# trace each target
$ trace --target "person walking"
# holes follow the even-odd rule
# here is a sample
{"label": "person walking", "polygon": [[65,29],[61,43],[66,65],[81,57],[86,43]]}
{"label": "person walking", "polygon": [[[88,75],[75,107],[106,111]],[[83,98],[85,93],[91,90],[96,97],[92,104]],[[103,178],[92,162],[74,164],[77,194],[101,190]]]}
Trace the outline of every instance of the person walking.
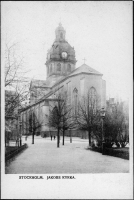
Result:
{"label": "person walking", "polygon": [[51,141],[52,139],[52,134],[51,136]]}
{"label": "person walking", "polygon": [[54,141],[55,139],[55,134],[54,136]]}

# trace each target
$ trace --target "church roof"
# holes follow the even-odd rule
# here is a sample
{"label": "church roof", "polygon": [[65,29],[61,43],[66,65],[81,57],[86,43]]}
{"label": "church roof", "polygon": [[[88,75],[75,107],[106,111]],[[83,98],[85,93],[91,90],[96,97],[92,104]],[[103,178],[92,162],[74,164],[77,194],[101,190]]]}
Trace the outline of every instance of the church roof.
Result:
{"label": "church roof", "polygon": [[31,87],[49,87],[48,83],[46,82],[48,81],[34,79],[31,81]]}
{"label": "church roof", "polygon": [[102,76],[103,74],[94,69],[89,66],[85,64],[82,65],[74,70],[74,71],[65,77],[63,77],[53,84],[52,87],[58,84],[63,81],[72,76],[77,75],[81,73],[85,73],[98,75]]}
{"label": "church roof", "polygon": [[82,65],[74,70],[69,76],[75,75],[83,72],[93,74],[99,75],[103,75],[103,74],[94,69],[89,66],[85,64]]}

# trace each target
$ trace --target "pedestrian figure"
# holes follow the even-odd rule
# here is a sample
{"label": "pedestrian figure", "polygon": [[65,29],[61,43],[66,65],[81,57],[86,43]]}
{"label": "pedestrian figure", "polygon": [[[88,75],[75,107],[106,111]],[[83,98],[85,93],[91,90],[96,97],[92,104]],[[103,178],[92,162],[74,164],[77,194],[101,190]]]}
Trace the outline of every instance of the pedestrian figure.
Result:
{"label": "pedestrian figure", "polygon": [[52,134],[51,136],[51,141],[52,139]]}
{"label": "pedestrian figure", "polygon": [[54,141],[55,139],[55,134],[54,136]]}

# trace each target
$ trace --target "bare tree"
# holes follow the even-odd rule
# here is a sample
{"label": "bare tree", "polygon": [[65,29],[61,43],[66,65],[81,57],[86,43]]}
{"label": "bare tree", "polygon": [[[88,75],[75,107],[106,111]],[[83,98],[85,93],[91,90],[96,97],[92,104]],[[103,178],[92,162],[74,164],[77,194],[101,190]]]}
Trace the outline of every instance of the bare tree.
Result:
{"label": "bare tree", "polygon": [[[72,107],[68,102],[67,94],[65,91],[65,94],[62,99],[63,101],[60,102],[63,104],[62,122],[61,125],[61,130],[63,134],[63,146],[64,144],[65,131],[70,130],[76,127],[75,119],[72,111]],[[70,141],[71,143],[71,139],[70,137]]]}
{"label": "bare tree", "polygon": [[28,135],[32,135],[32,144],[34,144],[34,137],[37,132],[40,132],[41,127],[45,124],[44,123],[43,119],[41,120],[39,120],[34,110],[35,109],[31,109],[28,111],[27,118],[26,117],[24,122],[23,120],[23,128],[26,132],[26,136]]}
{"label": "bare tree", "polygon": [[24,57],[17,54],[17,43],[13,43],[13,44],[6,43],[5,46],[5,63],[4,61],[5,67],[5,87],[10,86],[14,87],[14,85],[16,82],[20,82],[25,81],[25,76],[24,78],[25,74],[29,71],[24,70]]}
{"label": "bare tree", "polygon": [[89,142],[89,146],[91,146],[91,135],[93,131],[94,127],[95,127],[99,120],[100,111],[98,106],[99,100],[100,99],[96,96],[96,92],[94,95],[91,90],[88,90],[87,94],[80,99],[82,100],[79,100],[77,111],[75,117],[77,125],[80,130],[84,130],[88,131]]}
{"label": "bare tree", "polygon": [[63,144],[64,146],[64,141],[65,131],[69,129],[72,129],[74,126],[72,119],[71,111],[72,109],[70,105],[68,104],[67,99],[67,95],[59,93],[56,98],[57,101],[56,102],[53,106],[50,107],[49,123],[49,127],[52,127],[56,129],[57,131],[57,147],[59,147],[60,134],[61,130],[63,134]]}
{"label": "bare tree", "polygon": [[56,105],[52,108],[50,108],[49,115],[49,119],[48,121],[49,127],[52,127],[56,129],[57,131],[57,147],[59,147],[60,132],[61,128],[62,114],[62,112],[61,103],[59,103],[60,99],[58,99],[57,105]]}
{"label": "bare tree", "polygon": [[43,124],[43,121],[42,123],[40,122],[39,121],[36,116],[34,112],[31,112],[29,116],[29,133],[31,133],[32,137],[32,144],[34,144],[34,136],[37,131],[40,130],[40,129]]}
{"label": "bare tree", "polygon": [[24,88],[18,88],[17,89],[18,85],[16,85],[16,91],[6,90],[5,93],[5,116],[11,116],[17,114],[18,109],[21,109],[23,107],[23,103],[27,100],[28,100],[29,94],[28,88],[27,90],[28,85],[23,87]]}
{"label": "bare tree", "polygon": [[7,44],[4,46],[6,46],[5,53],[5,91],[6,89],[5,96],[5,114],[6,116],[13,115],[15,110],[16,111],[19,107],[20,109],[23,101],[27,100],[27,99],[29,95],[29,90],[28,92],[29,86],[29,84],[25,76],[27,72],[27,71],[24,70],[24,58],[19,56],[16,51],[17,45],[16,43],[15,43],[11,45]]}
{"label": "bare tree", "polygon": [[123,109],[122,104],[116,104],[113,108],[111,112],[108,110],[107,110],[105,119],[104,123],[104,127],[105,135],[106,142],[112,145],[114,141],[118,147],[120,142],[121,146],[125,146],[126,138],[126,134],[124,135],[122,134],[124,130],[125,126],[125,116],[123,112]]}
{"label": "bare tree", "polygon": [[[115,142],[117,146],[120,147],[120,143],[122,147],[125,147],[126,143],[128,140],[128,133],[126,132],[126,128],[128,124],[128,123],[125,122],[125,115],[123,112],[123,108],[121,104],[115,104],[111,111],[108,107],[106,110],[106,114],[104,120],[104,135],[106,146],[107,147],[112,147],[112,146]],[[97,139],[98,145],[99,146],[103,145],[102,144],[102,130],[101,119],[100,121],[98,117],[98,121],[94,127],[94,131],[93,131],[96,141]],[[123,133],[124,130],[124,135]]]}

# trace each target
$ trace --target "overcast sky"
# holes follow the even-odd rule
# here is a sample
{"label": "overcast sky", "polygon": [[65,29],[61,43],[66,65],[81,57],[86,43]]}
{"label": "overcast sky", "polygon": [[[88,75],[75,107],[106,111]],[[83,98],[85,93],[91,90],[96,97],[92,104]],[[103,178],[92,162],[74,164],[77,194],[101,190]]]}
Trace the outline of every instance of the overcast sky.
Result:
{"label": "overcast sky", "polygon": [[61,22],[66,31],[66,38],[70,45],[74,47],[76,54],[76,58],[77,62],[76,67],[78,67],[84,63],[83,59],[86,58],[86,64],[97,70],[103,74],[103,79],[106,80],[107,93],[107,97],[116,97],[117,95],[123,99],[126,99],[132,91],[132,2],[122,1],[88,1],[72,2],[70,1],[66,2],[62,1],[54,2],[31,1],[13,2],[7,1],[9,2],[2,2],[2,48],[6,40],[11,42],[9,43],[18,42],[19,46],[18,53],[24,55],[25,67],[31,70],[28,77],[39,79],[46,80],[46,69],[45,64],[47,51],[53,43],[55,38],[55,30],[60,22]]}

